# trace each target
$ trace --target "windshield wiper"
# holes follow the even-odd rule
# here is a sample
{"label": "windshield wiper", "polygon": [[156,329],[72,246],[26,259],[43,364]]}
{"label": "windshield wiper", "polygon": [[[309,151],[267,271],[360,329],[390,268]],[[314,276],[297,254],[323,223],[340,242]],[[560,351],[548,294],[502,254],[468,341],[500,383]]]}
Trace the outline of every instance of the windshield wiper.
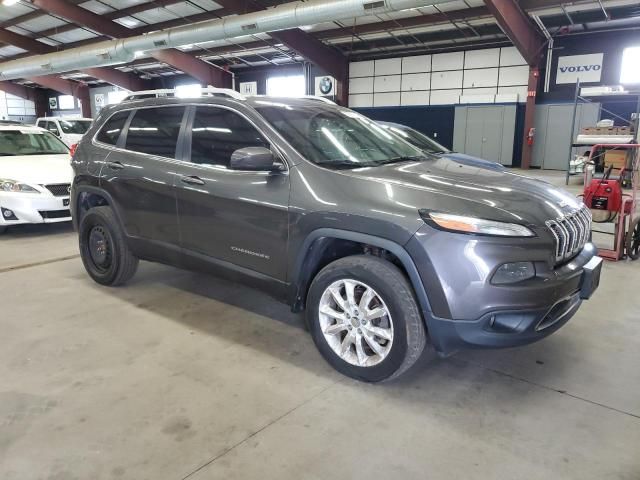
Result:
{"label": "windshield wiper", "polygon": [[377,165],[385,165],[394,163],[398,163],[412,161],[419,161],[424,160],[427,158],[424,156],[420,155],[416,155],[414,156],[404,156],[394,157],[390,159],[377,163]]}

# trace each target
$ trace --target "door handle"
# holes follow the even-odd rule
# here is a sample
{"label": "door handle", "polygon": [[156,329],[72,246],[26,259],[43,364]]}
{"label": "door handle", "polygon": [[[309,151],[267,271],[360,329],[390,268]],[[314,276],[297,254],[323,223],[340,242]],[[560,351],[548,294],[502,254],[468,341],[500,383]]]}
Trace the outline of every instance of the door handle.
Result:
{"label": "door handle", "polygon": [[125,167],[122,163],[118,161],[113,161],[115,162],[107,162],[107,165],[110,169],[115,170],[121,170],[125,168]]}
{"label": "door handle", "polygon": [[181,178],[181,182],[193,185],[205,185],[205,181],[200,178],[201,177],[195,176],[182,176]]}

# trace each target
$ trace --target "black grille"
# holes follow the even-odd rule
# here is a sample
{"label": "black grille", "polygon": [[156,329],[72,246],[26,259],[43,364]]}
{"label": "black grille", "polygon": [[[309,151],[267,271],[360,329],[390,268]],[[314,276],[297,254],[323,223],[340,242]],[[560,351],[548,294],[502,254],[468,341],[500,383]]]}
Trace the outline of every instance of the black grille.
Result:
{"label": "black grille", "polygon": [[590,210],[584,206],[579,209],[563,217],[553,220],[547,221],[546,224],[554,237],[556,244],[556,262],[563,262],[575,256],[584,246],[590,237],[592,220]]}
{"label": "black grille", "polygon": [[69,196],[70,186],[70,184],[49,184],[44,186],[55,196],[58,197],[65,196]]}
{"label": "black grille", "polygon": [[39,212],[43,219],[55,219],[71,217],[70,210],[68,209],[64,209],[62,210],[40,211]]}

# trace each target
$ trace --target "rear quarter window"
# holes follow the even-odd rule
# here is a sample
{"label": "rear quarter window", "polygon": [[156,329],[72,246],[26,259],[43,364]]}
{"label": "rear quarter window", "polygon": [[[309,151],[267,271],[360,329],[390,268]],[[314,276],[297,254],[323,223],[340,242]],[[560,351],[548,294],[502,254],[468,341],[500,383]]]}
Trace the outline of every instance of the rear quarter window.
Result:
{"label": "rear quarter window", "polygon": [[102,127],[96,137],[96,140],[109,145],[116,145],[127,120],[131,112],[129,111],[122,111],[116,113],[109,118]]}

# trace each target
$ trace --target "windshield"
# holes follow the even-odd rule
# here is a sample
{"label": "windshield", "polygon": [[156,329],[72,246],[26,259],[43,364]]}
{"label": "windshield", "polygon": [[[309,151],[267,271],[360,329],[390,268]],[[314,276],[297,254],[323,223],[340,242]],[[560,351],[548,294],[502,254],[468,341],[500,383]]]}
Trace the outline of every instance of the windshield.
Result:
{"label": "windshield", "polygon": [[63,133],[68,134],[83,134],[87,132],[91,125],[92,121],[88,120],[59,120],[59,124],[61,129]]}
{"label": "windshield", "polygon": [[356,168],[374,166],[401,161],[425,158],[422,152],[396,136],[389,133],[369,119],[351,110],[329,106],[309,105],[293,106],[266,101],[256,101],[256,108],[277,131],[304,157],[319,165],[336,168]]}
{"label": "windshield", "polygon": [[69,151],[65,144],[52,134],[48,132],[36,130],[0,130],[0,156],[40,155],[47,154],[67,154]]}
{"label": "windshield", "polygon": [[380,126],[400,136],[408,142],[426,152],[433,153],[448,153],[449,151],[447,148],[441,145],[426,135],[418,131],[408,127],[400,126],[389,124],[380,123]]}

